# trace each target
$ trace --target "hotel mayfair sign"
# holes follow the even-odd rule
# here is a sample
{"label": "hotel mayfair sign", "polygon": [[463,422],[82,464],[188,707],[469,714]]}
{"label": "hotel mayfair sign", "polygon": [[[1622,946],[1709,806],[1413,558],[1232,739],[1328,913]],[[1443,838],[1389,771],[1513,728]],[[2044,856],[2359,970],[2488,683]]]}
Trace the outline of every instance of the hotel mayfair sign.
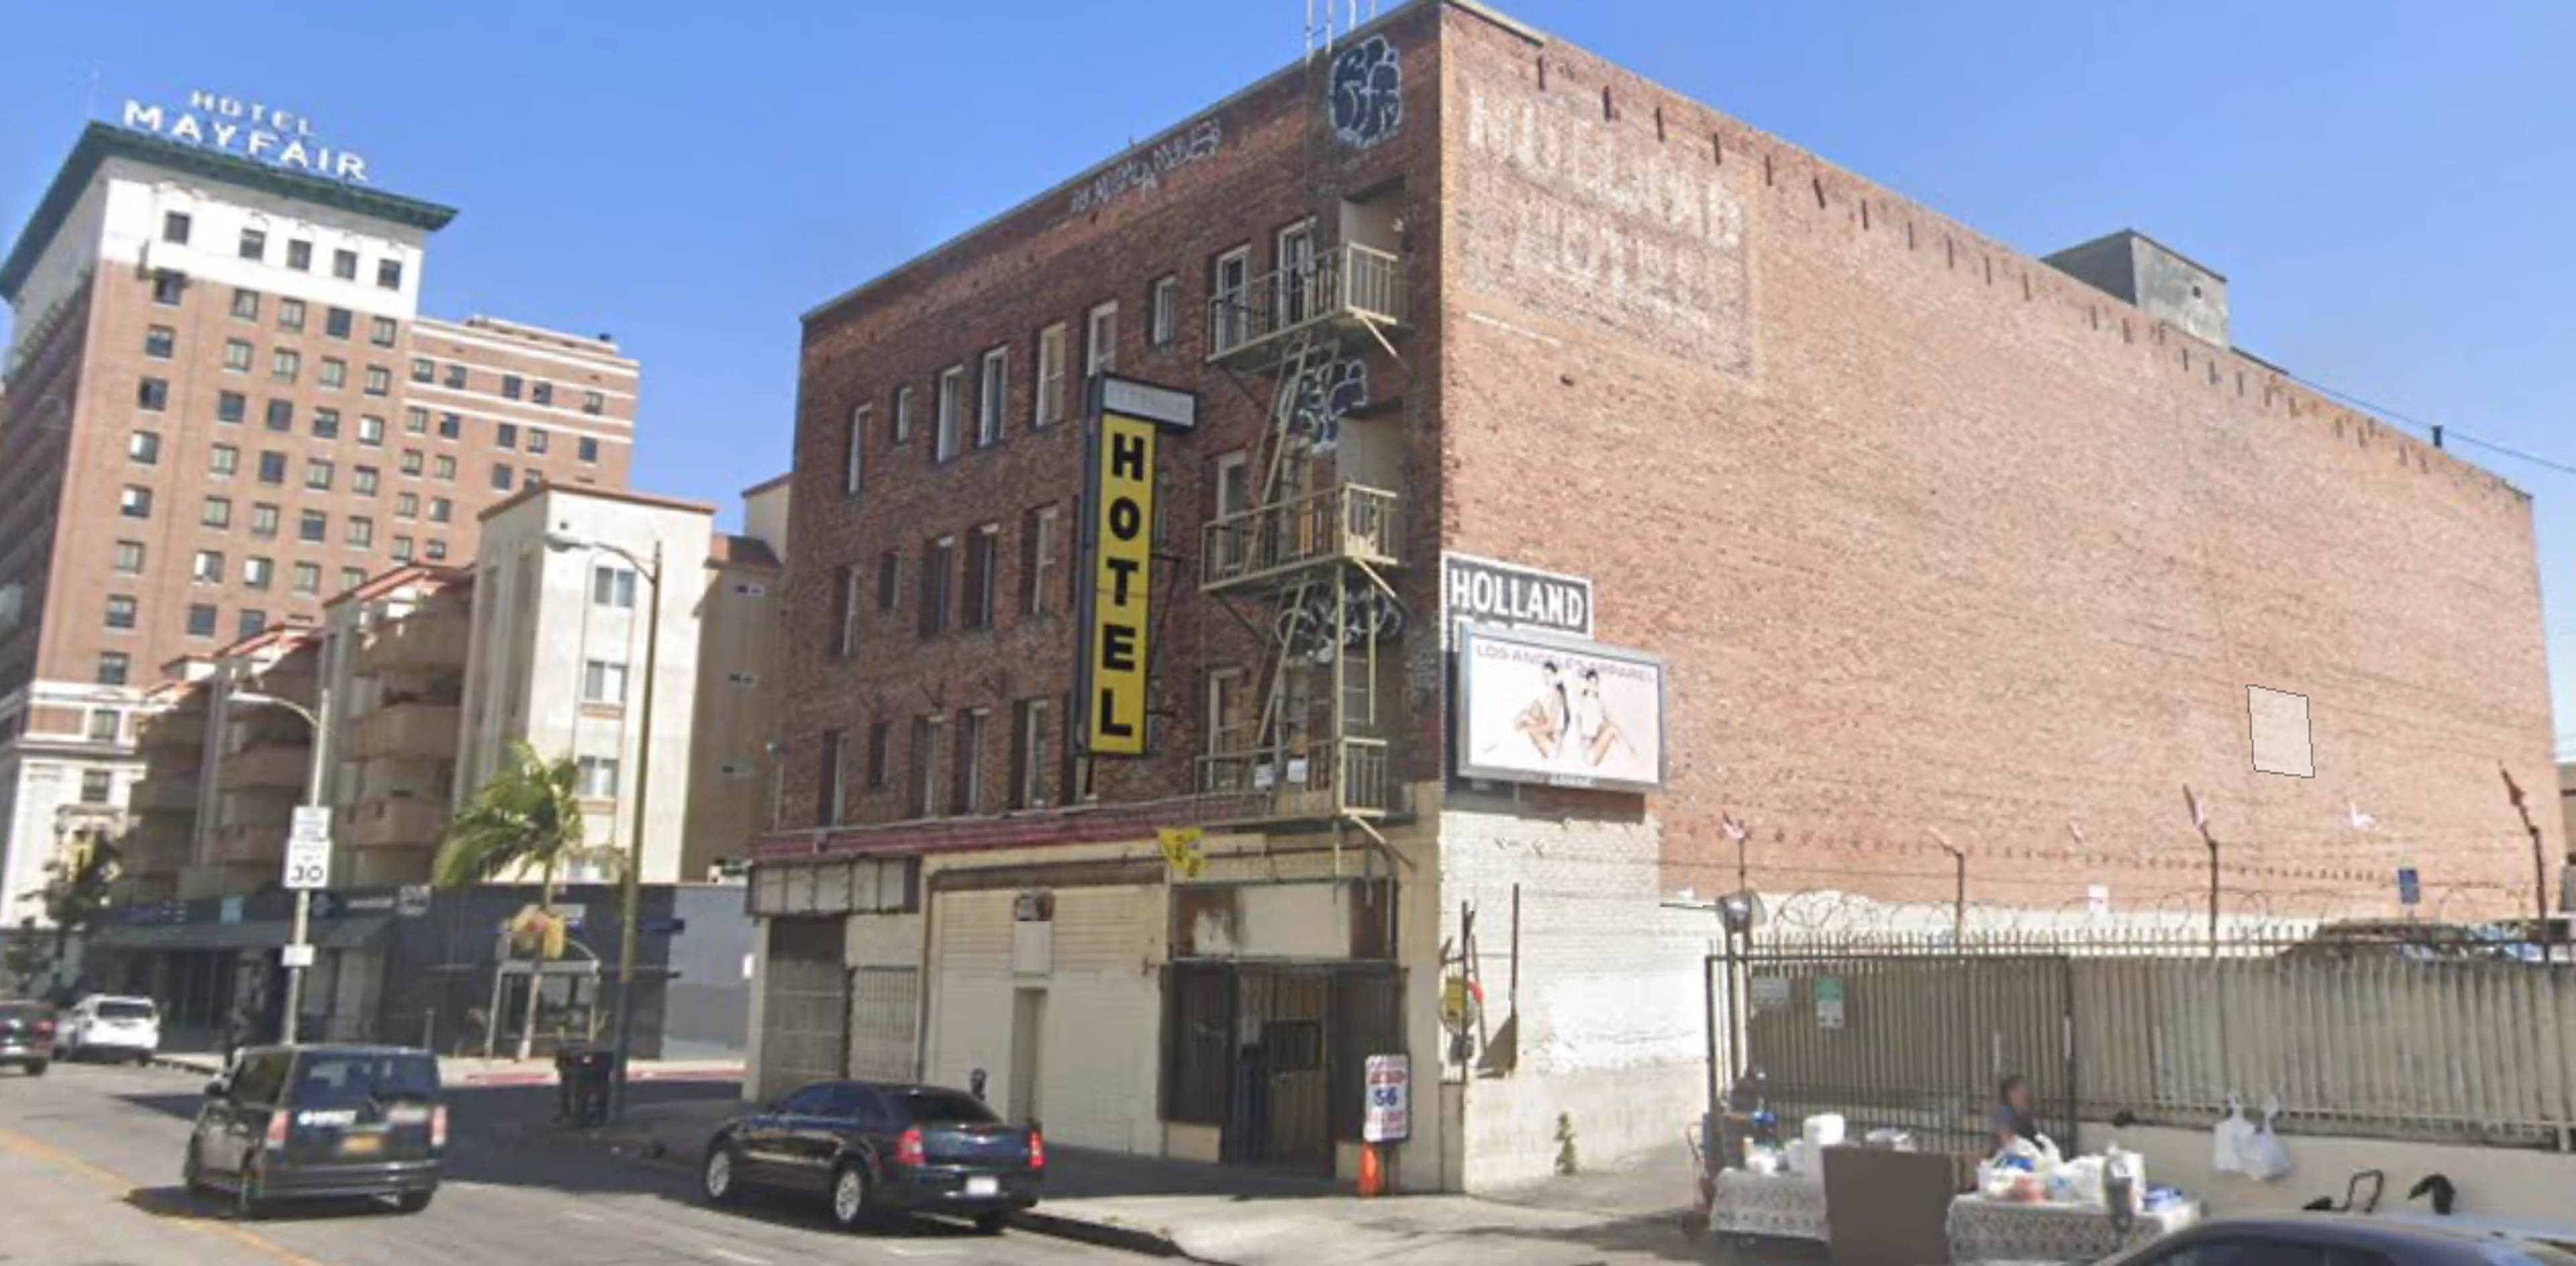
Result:
{"label": "hotel mayfair sign", "polygon": [[366,160],[354,152],[335,148],[317,139],[313,122],[306,116],[254,101],[193,89],[184,108],[126,100],[121,123],[127,129],[154,134],[170,140],[240,156],[275,167],[358,184],[369,183]]}

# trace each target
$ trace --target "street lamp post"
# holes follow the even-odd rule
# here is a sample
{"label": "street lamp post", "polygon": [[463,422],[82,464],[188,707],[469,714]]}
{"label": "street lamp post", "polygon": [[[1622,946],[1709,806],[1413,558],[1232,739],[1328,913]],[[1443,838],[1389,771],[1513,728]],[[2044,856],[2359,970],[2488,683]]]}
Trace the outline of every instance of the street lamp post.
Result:
{"label": "street lamp post", "polygon": [[[276,707],[295,713],[309,725],[312,734],[311,753],[305,797],[306,808],[323,808],[328,754],[328,731],[325,722],[331,707],[329,686],[319,686],[316,709],[308,709],[286,698],[256,692],[235,691],[228,698],[234,704]],[[292,937],[286,953],[288,978],[280,1041],[290,1046],[298,1040],[304,971],[303,960],[309,941],[310,888],[295,886]]]}
{"label": "street lamp post", "polygon": [[652,590],[647,611],[645,654],[630,838],[620,877],[620,940],[608,1112],[610,1121],[621,1119],[626,1098],[627,1065],[632,1042],[634,1006],[633,997],[637,969],[642,870],[648,793],[652,758],[651,744],[663,585],[663,545],[657,537],[648,562],[622,546],[552,530],[545,535],[546,548],[560,552],[588,549],[614,554],[636,567]]}

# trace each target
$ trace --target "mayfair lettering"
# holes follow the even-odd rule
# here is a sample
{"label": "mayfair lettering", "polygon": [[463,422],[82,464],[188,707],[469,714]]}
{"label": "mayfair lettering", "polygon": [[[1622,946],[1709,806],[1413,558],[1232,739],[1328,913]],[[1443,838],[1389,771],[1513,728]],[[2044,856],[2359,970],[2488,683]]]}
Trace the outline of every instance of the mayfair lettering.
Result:
{"label": "mayfair lettering", "polygon": [[237,155],[277,167],[359,184],[369,182],[366,161],[361,155],[320,142],[309,117],[254,101],[199,90],[190,92],[187,106],[180,110],[129,99],[124,105],[121,123],[126,129],[158,135],[170,140]]}

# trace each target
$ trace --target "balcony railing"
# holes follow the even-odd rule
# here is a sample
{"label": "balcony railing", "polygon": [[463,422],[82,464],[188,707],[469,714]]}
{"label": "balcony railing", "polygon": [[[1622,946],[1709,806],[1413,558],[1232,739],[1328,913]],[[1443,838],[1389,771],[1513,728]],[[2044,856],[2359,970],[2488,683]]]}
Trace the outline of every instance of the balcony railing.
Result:
{"label": "balcony railing", "polygon": [[1213,820],[1249,823],[1329,820],[1338,817],[1382,818],[1400,811],[1398,788],[1391,775],[1388,744],[1384,739],[1353,736],[1294,749],[1271,747],[1210,755],[1199,760],[1201,794],[1226,803]]}
{"label": "balcony railing", "polygon": [[432,848],[439,843],[451,816],[445,798],[396,796],[361,801],[342,815],[345,823],[341,830],[352,848]]}
{"label": "balcony railing", "polygon": [[1201,589],[1212,591],[1266,582],[1318,563],[1348,560],[1383,566],[1400,565],[1403,552],[1402,506],[1396,493],[1354,484],[1344,485],[1217,519],[1204,526]]}
{"label": "balcony railing", "polygon": [[358,670],[371,673],[396,668],[462,667],[467,657],[468,620],[461,612],[437,608],[386,621],[369,631],[356,656]]}
{"label": "balcony railing", "polygon": [[1239,288],[1218,292],[1210,304],[1210,361],[1217,361],[1247,354],[1280,337],[1319,321],[1358,320],[1385,327],[1401,327],[1407,319],[1408,295],[1401,259],[1392,253],[1354,244],[1325,249],[1308,261],[1251,278]]}
{"label": "balcony railing", "polygon": [[353,728],[353,753],[363,759],[392,759],[452,760],[457,753],[461,712],[458,705],[417,699],[391,703],[359,718]]}
{"label": "balcony railing", "polygon": [[300,791],[307,785],[311,752],[307,744],[270,741],[249,746],[223,756],[220,762],[217,784],[223,791]]}
{"label": "balcony railing", "polygon": [[198,806],[200,784],[197,778],[150,775],[133,783],[129,791],[129,808],[136,813],[166,813],[193,814]]}

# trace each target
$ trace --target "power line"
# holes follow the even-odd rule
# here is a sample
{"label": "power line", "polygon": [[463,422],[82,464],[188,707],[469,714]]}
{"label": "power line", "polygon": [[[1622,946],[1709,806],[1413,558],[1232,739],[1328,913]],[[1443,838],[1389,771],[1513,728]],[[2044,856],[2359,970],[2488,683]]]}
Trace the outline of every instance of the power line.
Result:
{"label": "power line", "polygon": [[2563,474],[2576,475],[2576,466],[2524,452],[2442,424],[2431,423],[2359,396],[2338,390],[2284,369],[2285,376],[2307,388],[2351,406],[2412,426],[2426,433],[2439,447],[2447,440],[2452,440]]}

